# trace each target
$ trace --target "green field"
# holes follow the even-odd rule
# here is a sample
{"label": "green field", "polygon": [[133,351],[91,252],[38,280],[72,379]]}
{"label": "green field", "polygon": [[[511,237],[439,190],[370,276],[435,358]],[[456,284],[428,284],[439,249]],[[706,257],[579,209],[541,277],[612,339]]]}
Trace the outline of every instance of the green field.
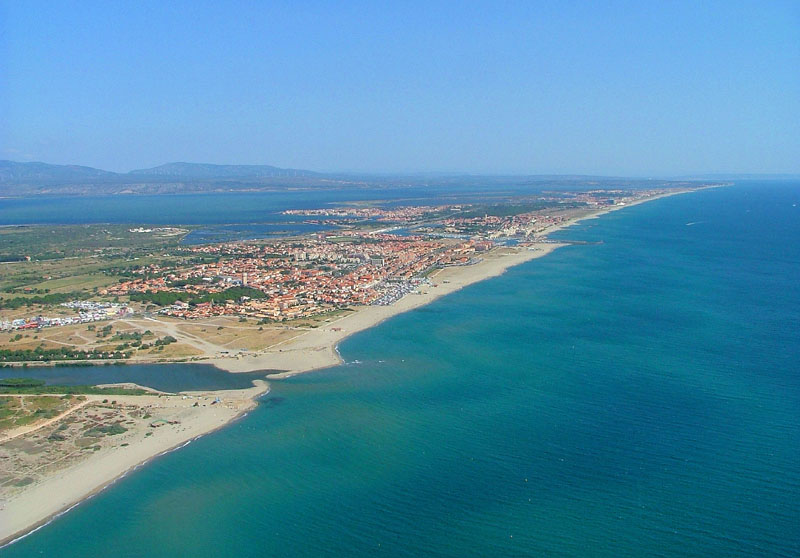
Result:
{"label": "green field", "polygon": [[73,397],[33,396],[23,398],[10,396],[0,396],[0,430],[24,426],[31,424],[39,420],[52,418],[69,408]]}
{"label": "green field", "polygon": [[[113,387],[101,387],[85,385],[70,386],[50,385],[46,385],[43,381],[34,379],[24,378],[10,378],[6,379],[0,379],[0,394],[5,395],[37,395],[54,394],[77,395],[89,394],[100,395],[143,395],[150,392],[137,388]],[[50,400],[55,398],[47,398]]]}
{"label": "green field", "polygon": [[183,261],[193,255],[182,256],[179,244],[189,229],[183,226],[179,234],[141,233],[129,232],[133,225],[64,225],[54,226],[0,226],[0,309],[20,307],[26,298],[43,297],[54,294],[70,294],[72,298],[85,298],[94,294],[96,290],[117,282],[133,269],[151,264],[172,265]]}

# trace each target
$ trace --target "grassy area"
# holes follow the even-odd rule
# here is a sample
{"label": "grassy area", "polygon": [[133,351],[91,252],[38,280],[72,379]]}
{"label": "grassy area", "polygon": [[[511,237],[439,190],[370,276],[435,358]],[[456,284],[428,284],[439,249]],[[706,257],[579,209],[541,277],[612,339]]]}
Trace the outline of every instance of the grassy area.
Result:
{"label": "grassy area", "polygon": [[259,350],[303,333],[283,325],[277,326],[259,325],[253,320],[247,324],[228,318],[222,319],[218,318],[205,323],[189,322],[178,324],[177,328],[181,332],[203,338],[219,346],[224,350],[235,351],[242,349],[251,350]]}
{"label": "grassy area", "polygon": [[106,425],[102,425],[90,428],[84,432],[84,436],[89,437],[94,437],[111,436],[121,434],[128,430],[119,423],[113,423]]}
{"label": "grassy area", "polygon": [[41,345],[34,348],[0,349],[0,362],[40,362],[61,361],[123,359],[131,358],[132,349],[119,350],[115,347],[96,348],[89,350],[72,349],[66,346],[55,348],[45,348]]}
{"label": "grassy area", "polygon": [[150,264],[172,265],[191,257],[180,255],[180,241],[189,229],[181,227],[179,234],[140,233],[130,232],[131,225],[38,225],[0,227],[0,266],[0,296],[6,299],[78,292],[84,297],[90,297],[97,290],[117,282],[130,273],[131,269]]}
{"label": "grassy area", "polygon": [[0,395],[38,395],[53,394],[76,395],[144,395],[150,392],[137,388],[113,387],[101,387],[85,385],[69,386],[50,385],[28,386],[4,386],[0,385]]}
{"label": "grassy area", "polygon": [[133,253],[171,248],[177,245],[188,229],[183,228],[184,233],[173,235],[163,235],[156,233],[140,233],[130,232],[132,225],[106,224],[97,225],[45,225],[13,226],[0,228],[0,261],[14,261],[27,258],[43,260],[77,256],[116,253]]}
{"label": "grassy area", "polygon": [[76,398],[70,395],[62,397],[42,396],[21,397],[7,396],[0,396],[0,430],[14,428],[31,424],[57,416],[71,406]]}

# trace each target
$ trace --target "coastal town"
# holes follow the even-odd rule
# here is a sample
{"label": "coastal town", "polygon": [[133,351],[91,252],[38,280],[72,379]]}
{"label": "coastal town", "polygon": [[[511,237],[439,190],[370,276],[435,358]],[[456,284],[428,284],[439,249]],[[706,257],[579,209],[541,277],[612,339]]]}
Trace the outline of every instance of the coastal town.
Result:
{"label": "coastal town", "polygon": [[[557,205],[542,202],[477,208],[467,205],[414,206],[391,209],[351,207],[284,211],[287,215],[368,220],[358,228],[321,232],[310,236],[272,241],[243,241],[187,247],[187,251],[209,261],[178,269],[150,265],[134,270],[135,277],[100,290],[98,294],[105,297],[128,297],[133,301],[159,306],[158,314],[187,319],[195,319],[226,315],[280,321],[303,318],[351,306],[386,305],[413,291],[435,269],[476,264],[483,254],[499,245],[512,244],[524,247],[575,216],[576,212],[625,202],[612,200],[605,190]],[[638,192],[629,199],[638,199],[655,193]],[[381,222],[377,230],[372,222]]]}
{"label": "coastal town", "polygon": [[0,0],[0,558],[640,558],[800,558],[800,0],[665,1],[171,2]]}
{"label": "coastal town", "polygon": [[[368,305],[382,299],[402,286],[420,282],[433,269],[453,265],[468,265],[479,252],[491,249],[491,243],[475,242],[430,241],[417,237],[401,237],[385,234],[346,233],[335,237],[322,235],[312,238],[266,243],[231,243],[194,247],[189,251],[216,258],[217,262],[199,264],[182,269],[163,269],[153,266],[136,270],[142,277],[121,282],[100,291],[101,296],[128,296],[137,301],[158,303],[175,298],[174,302],[159,310],[162,314],[184,318],[201,318],[216,315],[233,315],[274,320],[283,320],[304,317],[350,305]],[[231,299],[227,293],[240,295]]]}
{"label": "coastal town", "polygon": [[[666,194],[673,190],[663,188],[647,190],[590,190],[582,192],[553,192],[534,198],[513,198],[494,203],[391,206],[348,206],[285,210],[283,214],[310,224],[336,224],[311,234],[273,239],[244,240],[209,244],[180,244],[180,236],[189,230],[176,227],[129,226],[128,233],[140,236],[165,235],[175,237],[171,258],[147,257],[137,266],[138,257],[130,257],[122,275],[115,278],[118,268],[110,267],[92,291],[73,298],[67,293],[35,294],[50,291],[33,285],[20,288],[23,295],[13,299],[0,298],[0,333],[14,334],[7,342],[24,341],[20,335],[45,329],[135,318],[199,321],[217,318],[254,319],[258,324],[291,323],[348,309],[372,306],[391,306],[401,299],[423,289],[440,287],[430,279],[441,269],[474,266],[498,249],[533,250],[548,241],[547,234],[579,218]],[[130,356],[135,348],[117,344],[98,354]],[[49,348],[61,356],[70,344],[69,338]],[[30,359],[44,360],[42,342],[35,353],[30,346]],[[3,357],[7,363],[23,353],[16,351]],[[30,257],[16,266],[37,265]],[[72,359],[84,353],[69,354]]]}

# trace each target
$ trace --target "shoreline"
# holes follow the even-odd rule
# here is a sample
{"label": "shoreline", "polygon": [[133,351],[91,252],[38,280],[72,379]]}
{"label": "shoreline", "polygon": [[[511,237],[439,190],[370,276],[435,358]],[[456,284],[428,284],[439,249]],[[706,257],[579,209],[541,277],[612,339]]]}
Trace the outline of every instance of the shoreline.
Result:
{"label": "shoreline", "polygon": [[[154,459],[182,448],[199,438],[229,425],[243,417],[259,404],[257,399],[269,392],[269,383],[263,380],[256,380],[251,388],[238,390],[188,391],[173,395],[158,394],[114,396],[121,404],[156,406],[180,413],[180,428],[161,428],[156,435],[146,436],[124,448],[109,447],[61,470],[28,488],[4,498],[0,510],[0,550],[31,534],[81,504]],[[195,402],[217,396],[221,401],[218,407],[191,407]],[[89,403],[97,403],[108,396],[89,396]]]}
{"label": "shoreline", "polygon": [[[415,292],[408,294],[390,306],[370,306],[360,307],[351,314],[258,352],[256,356],[242,356],[230,358],[210,358],[194,362],[212,365],[229,373],[240,373],[262,371],[270,372],[266,377],[271,380],[285,379],[299,374],[341,365],[344,361],[338,351],[339,344],[350,336],[378,325],[395,316],[423,306],[472,284],[501,275],[508,269],[534,259],[543,257],[557,249],[570,244],[566,242],[533,240],[530,247],[522,248],[497,247],[486,253],[484,259],[479,263],[467,266],[456,266],[439,269],[430,276],[431,284],[422,286]],[[536,236],[541,237],[566,229],[584,220],[594,219],[619,210],[664,198],[710,188],[721,187],[716,185],[700,188],[676,190],[621,205],[607,207],[547,228]]]}
{"label": "shoreline", "polygon": [[288,341],[277,350],[271,349],[253,357],[242,357],[238,359],[210,359],[205,362],[230,373],[244,373],[262,370],[277,371],[267,374],[267,379],[274,380],[288,378],[295,375],[336,366],[345,363],[338,350],[340,343],[353,335],[379,325],[396,316],[421,307],[470,285],[501,275],[509,268],[547,255],[566,243],[538,243],[534,249],[522,248],[496,248],[486,255],[481,262],[468,266],[443,268],[430,275],[431,284],[421,285],[417,291],[410,293],[390,306],[372,306],[362,307],[350,314],[315,330],[307,332]]}
{"label": "shoreline", "polygon": [[[529,243],[531,248],[498,246],[483,254],[480,262],[471,265],[446,267],[437,270],[429,276],[431,283],[422,285],[415,291],[388,306],[356,306],[346,315],[269,346],[227,356],[220,355],[223,346],[216,346],[204,339],[194,339],[193,347],[199,350],[200,354],[170,358],[99,359],[95,360],[16,362],[7,364],[13,367],[37,367],[167,364],[207,364],[229,373],[265,372],[267,379],[283,379],[294,375],[339,365],[344,362],[337,349],[339,344],[350,336],[375,326],[395,316],[425,305],[469,285],[500,275],[509,268],[546,255],[570,242],[543,240],[548,235],[568,228],[581,221],[598,218],[609,213],[663,198],[706,189],[721,187],[725,185],[711,185],[697,188],[674,190],[619,205],[592,210],[541,230]],[[181,338],[174,322],[152,320],[151,327],[160,324],[160,332]],[[194,325],[202,325],[203,321],[195,321]]]}
{"label": "shoreline", "polygon": [[[375,326],[395,316],[423,306],[472,284],[503,274],[509,268],[547,255],[569,242],[533,242],[527,247],[497,247],[486,253],[480,262],[467,266],[456,266],[439,269],[430,276],[431,282],[388,306],[365,306],[318,329],[311,330],[261,351],[257,355],[234,358],[212,358],[190,361],[182,359],[181,363],[210,364],[230,373],[265,371],[267,379],[276,380],[338,365],[344,362],[338,350],[339,344],[350,336]],[[123,451],[109,451],[103,457],[110,466],[100,468],[95,461],[79,463],[8,500],[0,508],[0,549],[31,534],[105,489],[153,459],[180,448],[243,417],[258,404],[257,398],[269,392],[269,383],[256,379],[254,387],[244,390],[225,390],[202,392],[182,392],[171,397],[217,396],[229,400],[239,395],[240,406],[219,422],[198,421],[190,430],[144,448],[144,441]],[[584,220],[593,219],[612,212],[662,198],[696,191],[702,188],[669,192],[623,205],[610,207],[573,218],[543,230],[540,237],[565,229]],[[133,398],[157,397],[153,396],[116,396],[121,402]],[[74,482],[85,476],[93,477],[90,482]],[[58,492],[60,487],[62,493],[54,503],[51,495]],[[8,503],[17,504],[13,514],[8,509]],[[159,364],[174,364],[178,361],[154,361]],[[70,486],[67,495],[63,494],[63,486]],[[145,362],[123,361],[129,364],[140,364]]]}

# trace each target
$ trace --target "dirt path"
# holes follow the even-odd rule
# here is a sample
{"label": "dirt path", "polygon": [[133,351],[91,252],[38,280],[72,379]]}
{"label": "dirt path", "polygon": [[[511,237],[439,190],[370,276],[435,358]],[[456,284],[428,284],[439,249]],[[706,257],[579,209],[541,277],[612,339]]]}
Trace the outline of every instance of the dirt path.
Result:
{"label": "dirt path", "polygon": [[121,320],[122,322],[134,327],[157,330],[161,333],[172,336],[179,341],[191,346],[210,356],[218,354],[228,350],[223,346],[218,345],[205,340],[197,336],[183,331],[179,329],[177,324],[163,322],[150,318],[146,318],[140,321],[128,320]]}
{"label": "dirt path", "polygon": [[[0,444],[14,439],[18,437],[38,430],[60,420],[75,411],[92,402],[88,397],[87,399],[72,406],[56,416],[41,422],[12,429],[8,432],[4,433],[0,433]],[[22,400],[27,397],[43,397],[47,395],[17,395]],[[63,397],[60,395],[52,395],[52,397]]]}

